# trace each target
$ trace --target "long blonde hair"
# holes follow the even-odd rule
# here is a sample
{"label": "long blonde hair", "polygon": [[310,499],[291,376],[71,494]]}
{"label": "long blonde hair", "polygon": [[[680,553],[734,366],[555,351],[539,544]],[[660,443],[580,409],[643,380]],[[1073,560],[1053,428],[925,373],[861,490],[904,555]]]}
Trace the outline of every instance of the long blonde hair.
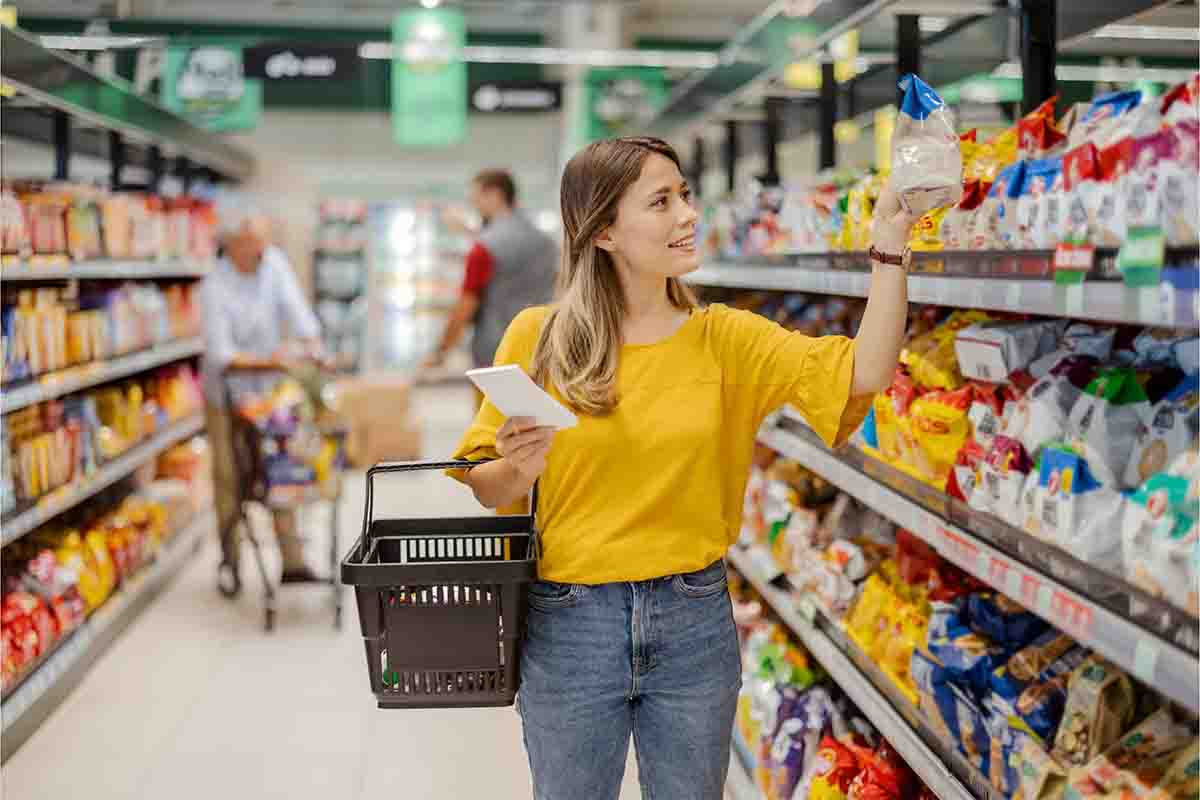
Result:
{"label": "long blonde hair", "polygon": [[[671,146],[658,138],[628,137],[594,142],[575,155],[565,167],[560,190],[564,236],[557,298],[541,332],[532,361],[533,379],[543,385],[553,385],[571,406],[583,413],[600,417],[612,411],[620,401],[615,383],[622,340],[621,325],[628,304],[611,254],[595,245],[595,238],[616,221],[617,206],[624,192],[638,179],[645,161],[653,154],[663,155],[680,167],[679,157]],[[690,310],[698,305],[692,292],[678,278],[667,279],[668,300],[679,310]]]}

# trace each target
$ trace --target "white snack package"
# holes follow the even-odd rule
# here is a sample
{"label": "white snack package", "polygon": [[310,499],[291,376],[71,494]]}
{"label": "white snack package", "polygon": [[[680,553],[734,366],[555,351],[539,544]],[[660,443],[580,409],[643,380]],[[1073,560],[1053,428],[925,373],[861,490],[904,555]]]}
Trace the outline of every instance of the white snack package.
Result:
{"label": "white snack package", "polygon": [[947,107],[935,91],[915,75],[906,75],[899,83],[905,93],[892,136],[892,172],[890,180],[903,206],[911,213],[921,215],[932,209],[952,205],[960,201],[962,189],[962,163],[960,143]]}

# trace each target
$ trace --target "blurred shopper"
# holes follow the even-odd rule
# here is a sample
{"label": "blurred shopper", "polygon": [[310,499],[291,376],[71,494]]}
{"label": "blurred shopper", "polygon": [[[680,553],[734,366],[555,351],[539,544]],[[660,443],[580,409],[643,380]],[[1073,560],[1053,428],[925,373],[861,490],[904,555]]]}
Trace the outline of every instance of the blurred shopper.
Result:
{"label": "blurred shopper", "polygon": [[560,185],[565,249],[563,288],[555,305],[525,310],[512,322],[495,358],[499,364],[518,364],[579,414],[578,426],[558,432],[504,416],[486,401],[454,457],[492,461],[451,473],[469,484],[480,502],[491,508],[512,504],[539,483],[540,579],[530,585],[518,700],[537,799],[616,800],[633,735],[644,798],[719,800],[723,794],[742,669],[723,556],[737,537],[756,433],[768,413],[790,402],[829,446],[843,441],[861,424],[873,395],[892,381],[905,332],[907,245],[914,218],[902,211],[892,187],[885,187],[875,208],[869,299],[857,336],[808,337],[748,311],[698,304],[681,278],[699,267],[695,209],[675,151],[659,139],[633,138],[594,142],[569,161]]}
{"label": "blurred shopper", "polygon": [[[290,263],[283,251],[269,243],[269,224],[265,218],[244,207],[231,205],[218,210],[222,256],[212,273],[204,280],[202,293],[206,355],[204,362],[207,431],[212,455],[215,498],[222,549],[219,589],[230,597],[240,590],[240,539],[234,524],[238,517],[238,480],[232,441],[232,410],[226,407],[224,371],[231,368],[289,371],[299,353],[319,353],[319,324],[298,283]],[[312,580],[316,577],[304,560],[303,547],[296,530],[295,515],[290,511],[275,511],[273,517],[282,556],[284,582]],[[235,386],[252,388],[278,376],[234,376]]]}
{"label": "blurred shopper", "polygon": [[508,326],[518,313],[527,307],[547,303],[551,297],[557,269],[558,249],[553,240],[538,229],[516,205],[516,184],[508,171],[491,168],[479,173],[472,182],[471,201],[483,221],[483,230],[467,255],[465,276],[458,302],[451,314],[438,347],[424,362],[427,369],[442,366],[448,354],[459,342],[467,325],[474,324],[471,347],[473,366],[491,366],[498,346]]}

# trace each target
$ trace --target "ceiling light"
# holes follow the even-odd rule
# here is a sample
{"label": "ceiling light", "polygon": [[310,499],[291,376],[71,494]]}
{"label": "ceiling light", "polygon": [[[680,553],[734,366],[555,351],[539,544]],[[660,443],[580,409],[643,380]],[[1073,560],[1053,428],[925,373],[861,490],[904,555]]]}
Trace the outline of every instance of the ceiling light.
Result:
{"label": "ceiling light", "polygon": [[48,49],[78,51],[96,51],[145,47],[158,44],[164,44],[166,40],[162,37],[107,35],[48,35],[39,37],[42,46]]}
{"label": "ceiling light", "polygon": [[437,8],[441,4],[441,0],[420,0],[421,5],[426,9],[431,10]]}
{"label": "ceiling light", "polygon": [[[559,65],[606,67],[633,66],[697,69],[711,69],[718,65],[720,58],[717,53],[705,51],[682,51],[571,49],[544,47],[468,46],[453,53],[466,62]],[[366,42],[359,46],[359,57],[366,59],[392,59],[395,52],[390,42]]]}
{"label": "ceiling light", "polygon": [[[1170,84],[1181,83],[1188,80],[1195,74],[1195,70],[1146,67],[1096,66],[1060,64],[1056,66],[1056,79],[1065,82],[1100,82],[1123,83],[1139,81],[1147,81]],[[995,77],[1019,79],[1023,76],[1021,64],[1014,62],[1007,62],[996,67],[992,73]]]}
{"label": "ceiling light", "polygon": [[920,16],[918,22],[920,30],[925,33],[939,33],[945,30],[949,27],[950,21],[949,17],[943,16]]}
{"label": "ceiling light", "polygon": [[1092,34],[1096,38],[1136,39],[1141,40],[1165,40],[1200,41],[1200,29],[1193,27],[1182,27],[1143,25],[1112,24],[1101,27]]}

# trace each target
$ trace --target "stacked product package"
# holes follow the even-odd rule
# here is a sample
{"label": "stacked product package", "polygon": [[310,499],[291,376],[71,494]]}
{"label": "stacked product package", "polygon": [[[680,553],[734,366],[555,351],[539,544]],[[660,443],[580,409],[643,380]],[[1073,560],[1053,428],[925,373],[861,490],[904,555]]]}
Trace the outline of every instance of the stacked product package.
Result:
{"label": "stacked product package", "polygon": [[[1200,749],[1195,720],[1181,714],[1109,662],[1058,631],[1002,593],[991,590],[941,558],[930,546],[905,530],[895,530],[872,511],[833,491],[822,479],[786,458],[760,454],[748,488],[743,542],[767,546],[795,589],[815,602],[861,652],[927,720],[934,731],[1003,796],[1034,800],[1101,796],[1171,798],[1191,797],[1200,792]],[[771,721],[772,703],[752,703],[756,684],[748,679],[748,717]],[[788,661],[791,681],[814,680],[808,662],[795,657]],[[777,652],[763,662],[769,666],[781,657]]]}
{"label": "stacked product package", "polygon": [[113,193],[82,185],[51,183],[5,183],[0,186],[0,261],[5,267],[20,267],[25,260],[34,264],[57,260],[88,260],[101,258],[143,260],[186,258],[201,262],[211,261],[216,251],[216,219],[211,203],[187,196],[164,198],[155,195],[127,192]]}

